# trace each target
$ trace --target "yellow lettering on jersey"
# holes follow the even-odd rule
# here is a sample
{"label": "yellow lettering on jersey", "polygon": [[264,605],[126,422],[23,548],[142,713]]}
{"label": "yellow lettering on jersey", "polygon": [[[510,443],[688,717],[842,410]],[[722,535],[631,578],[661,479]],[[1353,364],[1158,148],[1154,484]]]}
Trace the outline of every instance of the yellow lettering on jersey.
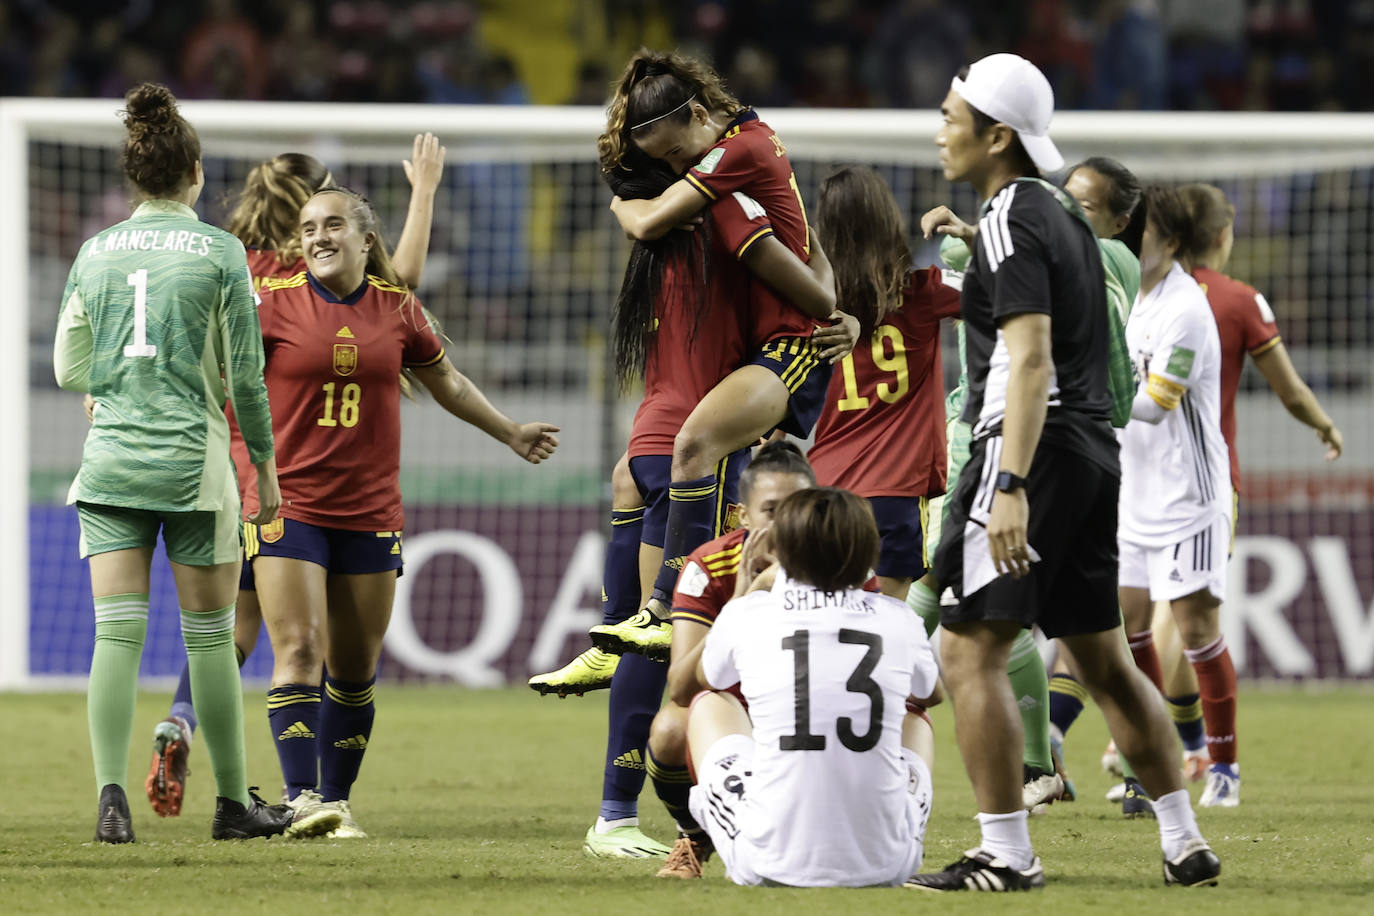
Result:
{"label": "yellow lettering on jersey", "polygon": [[867,408],[870,404],[870,399],[859,394],[853,354],[851,353],[844,357],[840,364],[844,384],[845,396],[837,402],[837,409],[842,412]]}
{"label": "yellow lettering on jersey", "polygon": [[730,139],[736,136],[740,133],[740,126],[735,126],[731,128],[724,134],[722,139]]}
{"label": "yellow lettering on jersey", "polygon": [[356,344],[341,344],[335,343],[333,347],[333,366],[336,374],[342,376],[351,376],[357,368],[358,358],[358,349]]}
{"label": "yellow lettering on jersey", "polygon": [[786,155],[786,148],[776,134],[771,134],[769,138],[775,147],[775,153],[776,157],[780,158]]}
{"label": "yellow lettering on jersey", "polygon": [[349,327],[346,324],[337,331],[335,336],[341,338],[354,339],[355,336]]}

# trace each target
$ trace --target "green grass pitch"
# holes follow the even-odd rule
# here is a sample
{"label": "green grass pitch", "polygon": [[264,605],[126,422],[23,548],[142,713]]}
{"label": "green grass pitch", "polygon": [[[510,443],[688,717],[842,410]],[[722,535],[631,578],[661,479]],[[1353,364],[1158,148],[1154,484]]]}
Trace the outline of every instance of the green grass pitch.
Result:
{"label": "green grass pitch", "polygon": [[[655,881],[656,862],[590,860],[581,851],[581,838],[595,816],[600,787],[606,694],[561,701],[518,688],[491,692],[382,686],[374,742],[353,797],[355,815],[373,838],[349,843],[264,841],[213,843],[208,839],[214,791],[204,747],[195,747],[185,810],[179,819],[156,819],[141,794],[148,758],[143,737],[166,711],[167,695],[141,694],[129,783],[138,843],[120,848],[91,845],[95,809],[83,695],[3,695],[0,722],[0,911],[7,913],[525,913],[533,914],[728,913],[907,913],[919,910],[1037,913],[1321,914],[1374,912],[1374,693],[1360,689],[1318,691],[1243,689],[1240,728],[1244,783],[1240,809],[1199,811],[1200,826],[1223,860],[1222,885],[1213,889],[1164,888],[1154,821],[1126,821],[1101,797],[1110,784],[1097,766],[1105,735],[1100,716],[1089,708],[1071,736],[1067,762],[1080,799],[1032,820],[1032,834],[1050,885],[1034,895],[946,895],[941,899],[905,890],[796,890],[736,888],[725,881],[718,862],[708,863],[706,881],[687,883]],[[977,841],[972,796],[954,745],[948,705],[934,711],[938,739],[935,807],[927,838],[926,867],[941,867]],[[274,797],[280,782],[258,691],[248,692],[250,776]],[[669,822],[647,786],[641,817],[649,834],[670,840]]]}

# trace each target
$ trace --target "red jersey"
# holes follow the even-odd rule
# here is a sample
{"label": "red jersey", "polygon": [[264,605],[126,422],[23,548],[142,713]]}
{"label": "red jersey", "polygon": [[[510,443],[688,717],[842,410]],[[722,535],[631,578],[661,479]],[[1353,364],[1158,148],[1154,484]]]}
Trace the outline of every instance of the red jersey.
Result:
{"label": "red jersey", "polygon": [[[303,257],[298,257],[293,263],[282,265],[275,250],[250,248],[246,250],[248,267],[256,294],[266,280],[293,276],[306,269]],[[256,488],[256,476],[230,404],[226,401],[225,412],[229,427],[231,457],[235,467],[241,498],[245,498],[250,488]]]}
{"label": "red jersey", "polygon": [[[688,556],[675,587],[672,603],[671,617],[672,621],[685,620],[709,627],[713,625],[724,605],[734,597],[744,544],[748,536],[748,529],[738,528],[699,547]],[[878,580],[871,576],[862,588],[867,591],[879,592]]]}
{"label": "red jersey", "polygon": [[739,304],[764,284],[752,278],[734,254],[748,247],[769,224],[761,208],[751,200],[730,197],[709,210],[711,231],[710,282],[699,318],[696,310],[699,266],[690,260],[671,259],[664,266],[655,313],[655,330],[649,342],[645,368],[645,394],[633,423],[629,447],[629,456],[672,455],[675,436],[692,410],[721,380],[745,362],[749,354],[745,313]]}
{"label": "red jersey", "polygon": [[[441,340],[428,322],[418,301],[407,291],[369,275],[357,291],[341,300],[303,271],[291,277],[264,281],[259,312],[266,356],[265,378],[271,404],[283,517],[324,527],[364,531],[402,530],[403,518],[399,481],[401,369],[436,365],[445,356]],[[256,481],[244,495],[245,517],[257,513]]]}
{"label": "red jersey", "polygon": [[[739,258],[756,239],[772,233],[803,262],[810,260],[805,206],[784,146],[775,133],[750,110],[740,111],[720,139],[684,177],[714,205],[738,193],[755,202],[767,214],[768,223],[735,249]],[[756,351],[769,341],[784,336],[808,337],[819,324],[760,282],[750,298],[750,349]]]}
{"label": "red jersey", "polygon": [[939,340],[939,320],[959,316],[960,290],[943,282],[941,269],[932,267],[908,272],[901,308],[885,317],[866,346],[861,342],[840,364],[833,374],[808,458],[820,484],[842,487],[866,497],[926,497],[945,493],[947,473],[943,376]]}
{"label": "red jersey", "polygon": [[1221,425],[1223,435],[1229,449],[1232,486],[1237,493],[1241,492],[1239,459],[1236,444],[1236,425],[1235,403],[1246,352],[1255,357],[1278,345],[1281,341],[1272,310],[1263,296],[1252,287],[1211,269],[1198,267],[1191,273],[1206,294],[1217,324],[1221,348]]}
{"label": "red jersey", "polygon": [[295,261],[283,265],[275,250],[250,248],[246,251],[249,271],[253,278],[255,290],[260,289],[266,279],[291,277],[306,269],[303,256],[298,256]]}
{"label": "red jersey", "polygon": [[673,621],[685,620],[711,627],[725,604],[733,598],[744,543],[748,535],[747,530],[741,528],[701,545],[688,556],[675,588],[672,603],[671,617]]}

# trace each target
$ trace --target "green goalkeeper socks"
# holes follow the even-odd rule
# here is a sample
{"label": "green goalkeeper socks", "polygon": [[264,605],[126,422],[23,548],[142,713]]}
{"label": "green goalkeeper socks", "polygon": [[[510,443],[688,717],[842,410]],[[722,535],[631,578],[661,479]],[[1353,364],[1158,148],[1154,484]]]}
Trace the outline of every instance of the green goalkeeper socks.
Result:
{"label": "green goalkeeper socks", "polygon": [[146,631],[149,600],[148,593],[95,597],[95,644],[91,662],[88,693],[88,717],[97,793],[105,786],[113,784],[125,789],[139,668]]}
{"label": "green goalkeeper socks", "polygon": [[922,618],[928,638],[932,635],[940,623],[940,615],[939,594],[926,585],[923,580],[917,580],[910,586],[907,597],[907,604]]}
{"label": "green goalkeeper socks", "polygon": [[1049,684],[1046,671],[1030,630],[1022,630],[1011,647],[1007,671],[1022,719],[1024,734],[1024,748],[1023,761],[1025,765],[1050,773],[1054,772],[1049,739]]}
{"label": "green goalkeeper socks", "polygon": [[249,805],[245,760],[242,687],[233,639],[235,612],[232,606],[208,612],[181,611],[181,626],[186,647],[192,693],[199,720],[200,733],[208,749],[219,796],[230,798],[245,806]]}

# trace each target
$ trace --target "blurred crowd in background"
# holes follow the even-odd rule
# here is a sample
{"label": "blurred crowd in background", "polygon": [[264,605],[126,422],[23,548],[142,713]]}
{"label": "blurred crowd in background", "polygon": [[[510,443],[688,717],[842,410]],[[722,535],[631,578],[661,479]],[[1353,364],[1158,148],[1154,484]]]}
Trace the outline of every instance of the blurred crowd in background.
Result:
{"label": "blurred crowd in background", "polygon": [[163,81],[184,98],[378,102],[602,104],[625,59],[637,46],[678,47],[711,58],[741,100],[760,107],[937,107],[958,67],[994,50],[1013,50],[1031,59],[1051,77],[1060,109],[1112,109],[1360,111],[1374,109],[1374,0],[462,0],[458,2],[357,0],[6,0],[0,3],[0,96],[118,96],[141,80]]}

